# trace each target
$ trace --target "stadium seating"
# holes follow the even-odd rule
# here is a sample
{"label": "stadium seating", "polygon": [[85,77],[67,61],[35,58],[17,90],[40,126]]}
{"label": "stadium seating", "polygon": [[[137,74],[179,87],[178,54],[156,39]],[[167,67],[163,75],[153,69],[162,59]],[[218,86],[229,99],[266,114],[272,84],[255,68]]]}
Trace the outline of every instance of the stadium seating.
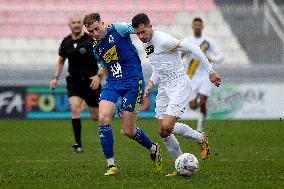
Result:
{"label": "stadium seating", "polygon": [[[57,58],[57,52],[60,42],[65,35],[70,32],[66,24],[69,15],[73,12],[80,12],[84,13],[93,12],[100,12],[105,22],[110,23],[118,21],[131,21],[132,16],[140,12],[146,12],[152,19],[155,29],[165,31],[181,39],[192,33],[191,28],[191,21],[196,16],[203,18],[205,22],[205,32],[209,35],[216,39],[224,53],[225,57],[224,64],[248,64],[248,60],[247,56],[229,27],[223,19],[222,15],[216,7],[213,0],[143,0],[139,1],[131,0],[105,0],[103,4],[98,0],[79,0],[75,1],[71,0],[0,0],[0,29],[1,33],[0,42],[0,65],[16,67],[19,65],[27,65],[22,67],[28,69],[53,68]],[[134,36],[134,41],[141,55],[144,64],[147,62],[144,52],[138,39]],[[237,62],[234,57],[238,57]]]}

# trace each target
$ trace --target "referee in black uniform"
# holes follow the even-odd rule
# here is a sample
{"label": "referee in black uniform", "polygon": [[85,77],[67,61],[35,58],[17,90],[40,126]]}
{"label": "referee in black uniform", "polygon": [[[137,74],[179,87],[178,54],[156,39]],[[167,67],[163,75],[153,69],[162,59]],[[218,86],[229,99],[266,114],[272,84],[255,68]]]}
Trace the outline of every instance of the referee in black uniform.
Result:
{"label": "referee in black uniform", "polygon": [[72,116],[72,123],[75,140],[75,143],[72,147],[74,151],[78,153],[82,152],[81,131],[81,123],[80,114],[82,110],[82,104],[84,100],[89,107],[90,115],[92,119],[98,119],[98,110],[99,98],[101,90],[100,82],[99,82],[101,78],[97,75],[98,69],[98,64],[93,52],[93,40],[91,36],[90,36],[82,30],[83,26],[82,18],[78,15],[73,15],[69,18],[69,22],[68,24],[71,30],[71,34],[65,37],[62,42],[59,49],[59,56],[53,77],[50,83],[50,88],[53,89],[57,86],[58,79],[63,69],[64,63],[67,58],[69,63],[68,70],[69,74],[66,79],[67,83],[67,87],[69,102],[71,108]]}

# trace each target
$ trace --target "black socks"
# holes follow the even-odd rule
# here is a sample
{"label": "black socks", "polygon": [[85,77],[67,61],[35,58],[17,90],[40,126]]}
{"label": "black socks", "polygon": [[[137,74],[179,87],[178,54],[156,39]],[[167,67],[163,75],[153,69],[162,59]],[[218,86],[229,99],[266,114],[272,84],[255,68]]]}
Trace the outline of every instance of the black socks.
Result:
{"label": "black socks", "polygon": [[72,123],[73,129],[75,140],[78,145],[79,146],[81,147],[82,146],[81,141],[81,119],[79,118],[74,118],[76,119],[72,119]]}

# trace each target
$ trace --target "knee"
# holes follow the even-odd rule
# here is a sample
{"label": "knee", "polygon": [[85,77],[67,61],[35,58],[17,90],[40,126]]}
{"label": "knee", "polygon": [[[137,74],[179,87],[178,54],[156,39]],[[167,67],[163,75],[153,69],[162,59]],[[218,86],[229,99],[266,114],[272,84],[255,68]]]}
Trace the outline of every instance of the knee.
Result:
{"label": "knee", "polygon": [[102,112],[100,112],[99,115],[99,124],[102,125],[106,125],[111,123],[111,117],[108,116]]}
{"label": "knee", "polygon": [[136,135],[136,128],[132,128],[126,127],[124,125],[123,129],[123,132],[127,137],[132,138]]}
{"label": "knee", "polygon": [[169,133],[162,129],[160,129],[159,132],[160,137],[162,138],[166,138],[171,135],[169,134],[171,133]]}
{"label": "knee", "polygon": [[78,105],[71,105],[71,111],[74,117],[75,116],[80,116],[81,111],[81,107]]}
{"label": "knee", "polygon": [[197,103],[194,101],[189,103],[189,107],[194,110],[198,109],[197,108]]}
{"label": "knee", "polygon": [[173,130],[174,125],[171,124],[171,122],[164,120],[163,120],[161,129],[160,129],[159,133],[161,137],[162,138],[166,138],[171,135],[171,134]]}
{"label": "knee", "polygon": [[132,138],[136,135],[136,130],[135,123],[131,121],[130,121],[127,119],[123,119],[122,124],[122,129],[124,133],[127,137]]}

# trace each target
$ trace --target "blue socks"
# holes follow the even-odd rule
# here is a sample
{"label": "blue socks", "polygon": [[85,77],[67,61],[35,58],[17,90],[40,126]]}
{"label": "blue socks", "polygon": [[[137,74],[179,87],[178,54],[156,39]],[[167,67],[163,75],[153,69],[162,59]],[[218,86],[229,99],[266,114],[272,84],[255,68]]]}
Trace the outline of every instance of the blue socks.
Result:
{"label": "blue socks", "polygon": [[137,127],[136,129],[136,133],[134,137],[132,139],[137,141],[140,144],[148,149],[150,149],[151,148],[153,143],[152,142],[145,134],[142,129],[141,129]]}
{"label": "blue socks", "polygon": [[[110,125],[107,125],[103,126],[99,126],[99,135],[101,144],[104,154],[107,160],[108,159],[113,158],[114,155],[113,148],[114,141],[112,132],[112,128]],[[146,148],[150,150],[153,145],[152,141],[146,136],[142,129],[138,128],[137,127],[135,136],[132,138],[131,139],[135,140],[140,144]]]}
{"label": "blue socks", "polygon": [[114,138],[113,140],[112,127],[110,125],[107,125],[103,126],[99,126],[99,135],[101,144],[104,154],[107,159],[112,158],[113,158],[114,153],[113,150]]}

